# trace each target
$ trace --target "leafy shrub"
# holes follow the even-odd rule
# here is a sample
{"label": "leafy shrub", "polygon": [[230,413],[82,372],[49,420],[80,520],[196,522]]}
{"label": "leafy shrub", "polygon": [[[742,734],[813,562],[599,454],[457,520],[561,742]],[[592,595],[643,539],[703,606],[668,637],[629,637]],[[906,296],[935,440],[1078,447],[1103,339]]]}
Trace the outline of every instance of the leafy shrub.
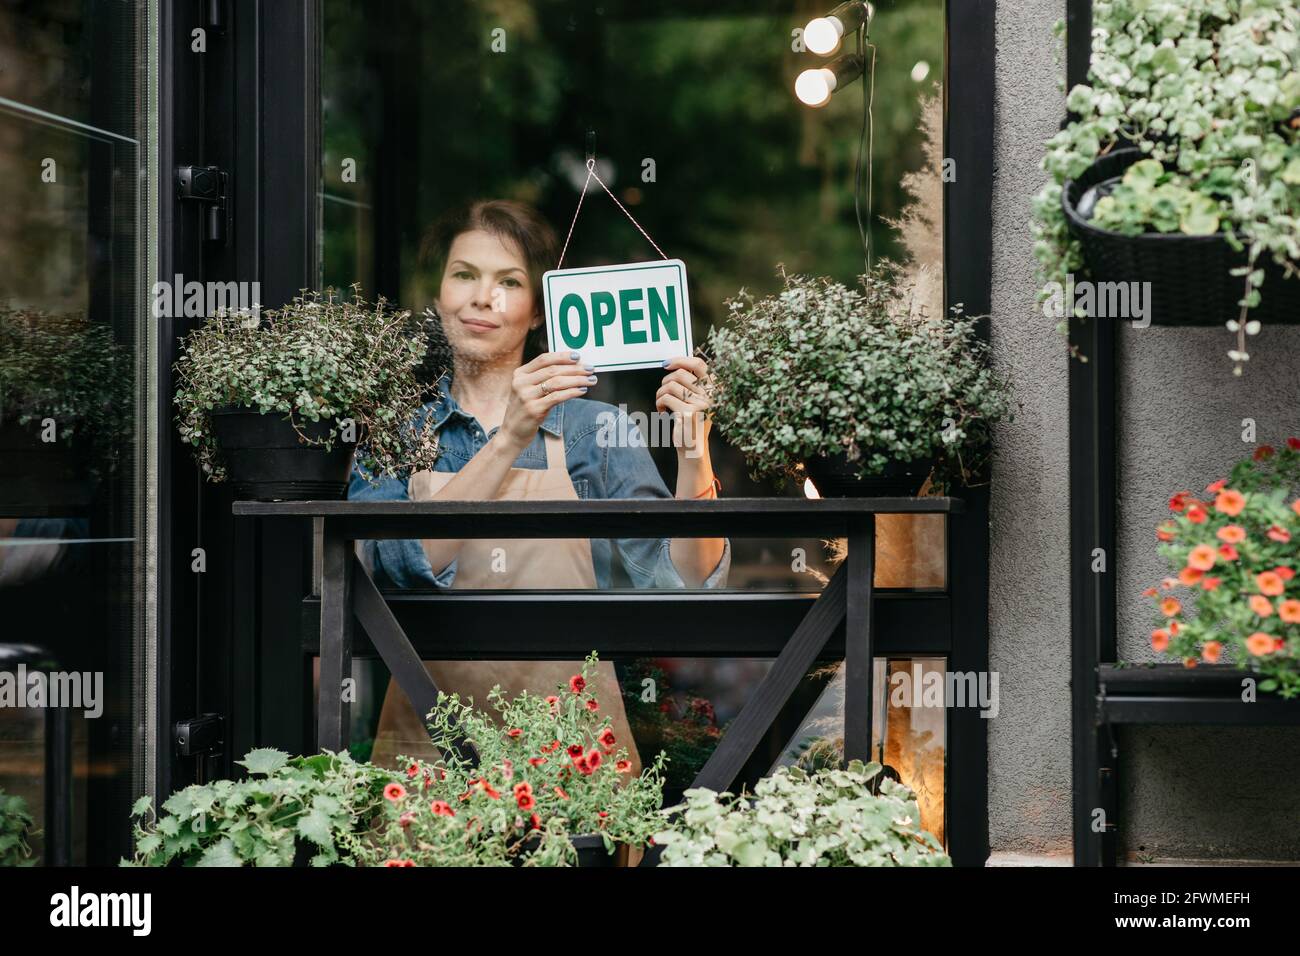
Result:
{"label": "leafy shrub", "polygon": [[950,866],[951,862],[934,836],[920,829],[920,812],[912,791],[897,782],[883,778],[873,794],[873,780],[880,772],[881,764],[852,761],[846,769],[825,769],[811,775],[798,768],[783,767],[757,784],[752,798],[702,789],[687,790],[685,803],[662,811],[670,821],[670,827],[654,835],[655,843],[665,847],[660,863],[665,866]]}
{"label": "leafy shrub", "polygon": [[746,455],[755,473],[795,478],[803,460],[845,452],[863,475],[880,474],[889,463],[936,459],[934,486],[939,489],[957,480],[968,483],[979,475],[992,424],[1010,413],[1008,386],[987,367],[988,346],[977,336],[976,321],[955,308],[949,317],[914,314],[909,302],[913,291],[899,281],[896,270],[886,262],[862,277],[860,291],[823,277],[783,276],[785,290],[759,300],[743,291],[728,302],[729,322],[711,330],[707,345],[712,381],[713,415],[726,439]]}
{"label": "leafy shrub", "polygon": [[18,795],[8,795],[0,788],[0,867],[31,867],[36,862],[27,839],[37,832],[34,828],[34,821],[28,810],[25,800]]}
{"label": "leafy shrub", "polygon": [[344,438],[345,420],[350,418],[362,443],[358,460],[374,476],[432,467],[439,453],[435,429],[421,411],[426,385],[416,377],[426,350],[426,333],[408,311],[393,311],[382,297],[374,305],[365,301],[355,286],[353,300],[342,299],[332,291],[300,295],[282,309],[266,311],[261,320],[246,313],[221,311],[186,338],[183,353],[176,364],[178,423],[182,439],[195,447],[199,464],[215,481],[224,479],[224,471],[209,414],[214,409],[232,405],[289,417],[297,429],[303,421],[333,422],[327,437],[314,442],[298,431],[303,442],[328,446]]}

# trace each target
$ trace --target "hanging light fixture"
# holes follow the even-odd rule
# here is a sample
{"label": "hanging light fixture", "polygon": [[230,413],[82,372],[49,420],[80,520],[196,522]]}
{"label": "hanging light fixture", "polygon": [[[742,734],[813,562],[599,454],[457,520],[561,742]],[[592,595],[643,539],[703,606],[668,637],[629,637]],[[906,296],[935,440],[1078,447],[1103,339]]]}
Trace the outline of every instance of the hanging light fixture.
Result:
{"label": "hanging light fixture", "polygon": [[811,52],[821,56],[829,56],[838,49],[845,35],[870,22],[874,12],[871,4],[857,0],[851,0],[838,6],[825,16],[813,19],[805,26],[803,36],[805,47]]}
{"label": "hanging light fixture", "polygon": [[815,108],[826,105],[835,91],[862,75],[864,66],[864,58],[857,54],[845,54],[831,61],[824,67],[806,70],[799,74],[795,82],[795,93],[800,102]]}

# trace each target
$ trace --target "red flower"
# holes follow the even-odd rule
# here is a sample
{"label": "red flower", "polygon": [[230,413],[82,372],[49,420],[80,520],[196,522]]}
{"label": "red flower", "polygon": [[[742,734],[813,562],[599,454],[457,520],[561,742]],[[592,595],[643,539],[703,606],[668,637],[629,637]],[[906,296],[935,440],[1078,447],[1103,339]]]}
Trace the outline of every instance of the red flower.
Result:
{"label": "red flower", "polygon": [[554,791],[561,799],[566,800],[570,799],[568,794],[559,786],[553,786]]}
{"label": "red flower", "polygon": [[516,739],[522,736],[523,732],[521,728],[511,728],[506,732],[507,736]]}
{"label": "red flower", "polygon": [[386,861],[384,865],[391,868],[398,867],[413,867],[416,865],[413,860],[405,859],[391,859]]}
{"label": "red flower", "polygon": [[1286,543],[1290,541],[1291,537],[1290,533],[1283,528],[1275,524],[1270,527],[1266,533],[1269,538],[1280,543]]}
{"label": "red flower", "polygon": [[571,676],[569,682],[569,686],[571,691],[576,694],[580,693],[586,688],[586,682],[584,677],[580,674]]}
{"label": "red flower", "polygon": [[584,748],[579,744],[573,744],[566,749],[569,756],[576,759],[584,753]]}
{"label": "red flower", "polygon": [[541,757],[533,757],[528,760],[529,764],[535,767],[544,764],[548,762],[547,758]]}
{"label": "red flower", "polygon": [[1174,494],[1169,500],[1169,509],[1174,512],[1179,513],[1183,512],[1187,506],[1187,498],[1192,494],[1188,491],[1181,491]]}
{"label": "red flower", "polygon": [[1210,576],[1205,576],[1201,581],[1201,587],[1206,591],[1214,591],[1222,582],[1222,578]]}
{"label": "red flower", "polygon": [[1164,542],[1172,542],[1175,536],[1176,530],[1173,526],[1164,525],[1156,529],[1156,534],[1157,540]]}
{"label": "red flower", "polygon": [[629,760],[618,760],[615,765],[616,771],[620,773],[629,773],[633,767]]}
{"label": "red flower", "polygon": [[1288,447],[1294,450],[1300,450],[1300,438],[1290,437],[1287,440]]}
{"label": "red flower", "polygon": [[583,775],[589,775],[592,773],[592,769],[585,755],[580,757],[574,758],[573,764]]}
{"label": "red flower", "polygon": [[1222,490],[1227,484],[1227,478],[1221,479],[1207,486],[1206,491],[1212,494],[1216,494]]}
{"label": "red flower", "polygon": [[536,804],[536,801],[531,793],[518,793],[516,796],[516,801],[519,808],[525,811],[532,811]]}
{"label": "red flower", "polygon": [[610,748],[614,746],[616,742],[616,738],[611,728],[605,728],[597,738],[599,743],[606,748]]}
{"label": "red flower", "polygon": [[603,761],[602,753],[594,748],[587,753],[585,760],[593,772],[600,766]]}
{"label": "red flower", "polygon": [[1253,454],[1254,461],[1262,461],[1271,457],[1274,453],[1273,447],[1269,445],[1260,445]]}
{"label": "red flower", "polygon": [[[454,817],[455,813],[449,804],[441,800],[435,800],[430,805],[431,812],[435,815],[441,816]],[[468,792],[462,796],[462,800],[468,796]]]}
{"label": "red flower", "polygon": [[597,700],[593,698],[590,698],[585,701],[585,705],[588,710],[594,712],[598,710],[598,704]]}
{"label": "red flower", "polygon": [[432,785],[432,780],[431,776],[427,773],[425,773],[423,779],[423,789],[428,790]]}
{"label": "red flower", "polygon": [[529,820],[530,829],[541,829],[541,820],[537,813],[531,813]]}
{"label": "red flower", "polygon": [[385,786],[383,793],[386,799],[396,802],[402,799],[406,794],[406,790],[400,783],[392,782]]}
{"label": "red flower", "polygon": [[559,701],[559,697],[555,695],[548,695],[545,699],[553,713],[558,711]]}
{"label": "red flower", "polygon": [[1226,560],[1233,561],[1238,559],[1239,554],[1234,545],[1228,544],[1221,544],[1218,549],[1218,553]]}
{"label": "red flower", "polygon": [[1290,581],[1295,577],[1295,573],[1291,568],[1284,566],[1279,566],[1272,570],[1285,581]]}
{"label": "red flower", "polygon": [[1203,508],[1198,505],[1193,505],[1187,509],[1186,517],[1189,521],[1195,524],[1200,524],[1205,522],[1207,518],[1207,513]]}
{"label": "red flower", "polygon": [[419,774],[419,765],[413,762],[408,768],[407,772],[408,778],[413,779]]}
{"label": "red flower", "polygon": [[403,828],[409,827],[416,817],[413,812],[408,811],[401,814],[399,818],[399,825]]}
{"label": "red flower", "polygon": [[513,793],[517,798],[522,792],[532,796],[533,790],[531,783],[524,781],[515,785],[512,790]]}
{"label": "red flower", "polygon": [[1147,597],[1154,597],[1157,593],[1157,589],[1153,587],[1150,587],[1142,592],[1142,596]]}

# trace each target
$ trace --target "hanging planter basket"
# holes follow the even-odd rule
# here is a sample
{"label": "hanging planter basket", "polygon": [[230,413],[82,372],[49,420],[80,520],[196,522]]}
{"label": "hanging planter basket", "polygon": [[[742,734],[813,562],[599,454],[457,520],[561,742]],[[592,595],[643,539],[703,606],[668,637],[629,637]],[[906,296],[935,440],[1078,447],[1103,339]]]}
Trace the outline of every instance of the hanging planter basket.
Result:
{"label": "hanging planter basket", "polygon": [[858,472],[861,462],[849,460],[845,451],[833,455],[809,457],[804,463],[804,470],[822,498],[864,497],[912,497],[917,496],[934,467],[935,459],[927,459],[910,462],[891,461],[880,474],[859,477]]}
{"label": "hanging planter basket", "polygon": [[[1078,205],[1091,187],[1121,177],[1129,167],[1144,157],[1140,149],[1118,149],[1096,160],[1078,179],[1065,182],[1062,192],[1062,206],[1071,232],[1081,243],[1089,279],[1095,283],[1150,283],[1149,314],[1153,325],[1176,326],[1220,326],[1240,315],[1239,301],[1245,292],[1245,277],[1232,275],[1231,270],[1247,264],[1247,253],[1234,250],[1222,235],[1194,236],[1172,233],[1145,233],[1131,237],[1096,227],[1079,212]],[[1257,262],[1265,272],[1260,304],[1248,311],[1248,319],[1257,319],[1266,324],[1295,324],[1300,322],[1300,278],[1286,278],[1284,271],[1266,251]]]}

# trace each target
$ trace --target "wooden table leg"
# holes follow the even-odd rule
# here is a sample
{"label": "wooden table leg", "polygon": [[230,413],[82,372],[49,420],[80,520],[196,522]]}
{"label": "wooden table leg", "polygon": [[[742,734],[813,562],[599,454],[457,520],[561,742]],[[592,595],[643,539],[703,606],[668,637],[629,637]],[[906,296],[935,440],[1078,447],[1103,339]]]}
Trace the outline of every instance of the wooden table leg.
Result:
{"label": "wooden table leg", "polygon": [[330,522],[326,519],[322,545],[320,664],[318,711],[318,750],[342,751],[348,747],[350,726],[350,701],[356,695],[345,692],[350,685],[352,656],[353,642],[353,543],[332,532]]}
{"label": "wooden table leg", "polygon": [[866,762],[871,761],[873,680],[872,604],[875,560],[875,515],[868,514],[854,521],[849,530],[845,563],[846,572],[845,613],[844,762],[856,759]]}

